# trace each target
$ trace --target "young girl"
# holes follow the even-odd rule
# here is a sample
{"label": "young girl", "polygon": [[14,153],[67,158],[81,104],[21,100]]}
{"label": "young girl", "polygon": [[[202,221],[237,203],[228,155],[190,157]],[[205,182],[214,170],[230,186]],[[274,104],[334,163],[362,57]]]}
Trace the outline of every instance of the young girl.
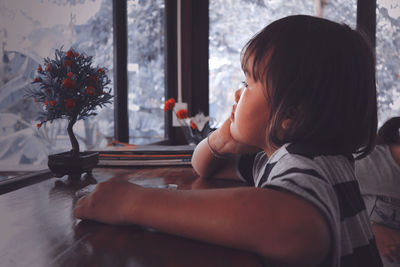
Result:
{"label": "young girl", "polygon": [[373,148],[377,122],[375,77],[373,53],[361,34],[345,26],[324,19],[298,15],[284,18],[269,25],[248,42],[242,53],[242,68],[246,77],[243,88],[236,92],[236,103],[233,107],[231,117],[217,130],[197,146],[192,159],[192,166],[200,176],[209,177],[242,178],[256,186],[236,188],[201,190],[167,190],[143,188],[120,179],[115,179],[99,184],[94,192],[78,201],[74,211],[75,217],[115,224],[140,224],[170,233],[227,246],[253,251],[279,266],[382,266],[370,224],[354,173],[353,154],[363,157]]}

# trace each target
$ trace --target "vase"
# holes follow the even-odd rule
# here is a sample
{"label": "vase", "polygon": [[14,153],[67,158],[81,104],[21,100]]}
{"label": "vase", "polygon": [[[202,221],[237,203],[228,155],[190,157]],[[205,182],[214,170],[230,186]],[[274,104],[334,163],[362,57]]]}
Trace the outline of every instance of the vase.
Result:
{"label": "vase", "polygon": [[73,158],[70,152],[62,152],[64,153],[53,154],[48,156],[48,166],[51,171],[55,177],[61,177],[65,175],[69,175],[69,178],[75,178],[80,179],[82,173],[86,173],[89,175],[91,175],[93,169],[97,164],[99,160],[99,152],[80,152],[78,158]]}

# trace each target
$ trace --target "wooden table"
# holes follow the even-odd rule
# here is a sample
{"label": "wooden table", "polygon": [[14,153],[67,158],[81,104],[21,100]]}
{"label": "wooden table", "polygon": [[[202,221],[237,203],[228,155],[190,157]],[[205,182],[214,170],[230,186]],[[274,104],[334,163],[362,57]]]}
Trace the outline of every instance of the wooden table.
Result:
{"label": "wooden table", "polygon": [[97,183],[115,176],[125,177],[134,181],[140,181],[147,180],[153,184],[166,184],[173,183],[178,185],[178,190],[189,190],[193,188],[215,188],[237,186],[243,186],[239,182],[220,180],[212,180],[208,181],[198,178],[191,167],[150,167],[146,168],[96,168],[93,172],[93,179],[85,179],[79,183],[70,183],[66,177],[60,178],[54,178],[49,172],[42,172],[14,185],[3,186],[0,191],[0,267],[16,266],[20,267],[27,266],[49,267],[62,266],[110,266],[114,267],[123,266],[182,266],[186,267],[199,266],[263,266],[261,258],[254,254],[247,252],[223,247],[154,231],[137,225],[127,226],[113,226],[91,221],[81,221],[72,216],[72,210],[78,198],[74,195],[77,190],[91,183]]}

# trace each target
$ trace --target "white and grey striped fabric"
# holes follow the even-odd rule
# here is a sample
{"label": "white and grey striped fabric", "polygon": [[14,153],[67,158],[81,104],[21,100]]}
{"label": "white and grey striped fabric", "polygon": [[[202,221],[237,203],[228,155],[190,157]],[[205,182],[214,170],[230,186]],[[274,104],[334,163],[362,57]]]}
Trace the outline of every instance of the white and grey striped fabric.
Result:
{"label": "white and grey striped fabric", "polygon": [[301,144],[287,144],[278,149],[269,159],[264,151],[254,155],[248,155],[240,158],[238,164],[238,171],[244,179],[258,187],[289,191],[309,201],[319,209],[330,225],[333,239],[331,257],[321,266],[362,267],[382,266],[382,264],[369,220],[354,172],[354,161],[351,155],[346,156],[342,154],[334,147],[319,147]]}
{"label": "white and grey striped fabric", "polygon": [[[370,217],[370,220],[390,228],[400,231],[400,166],[394,159],[389,145],[377,145],[373,151],[366,157],[355,162],[355,173],[360,185],[360,190],[366,205],[366,208]],[[400,263],[391,262],[382,255],[383,266],[388,267],[400,267]]]}

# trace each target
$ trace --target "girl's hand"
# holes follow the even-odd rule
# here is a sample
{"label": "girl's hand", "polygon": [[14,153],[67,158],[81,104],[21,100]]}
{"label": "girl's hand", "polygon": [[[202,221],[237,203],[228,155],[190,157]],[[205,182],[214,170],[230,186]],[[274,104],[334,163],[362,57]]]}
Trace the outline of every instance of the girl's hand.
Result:
{"label": "girl's hand", "polygon": [[[255,153],[260,151],[262,149],[241,143],[234,139],[231,134],[231,128],[232,118],[228,118],[219,129],[213,132],[205,139],[200,142],[196,147],[191,160],[192,166],[198,175],[202,177],[209,177],[240,180],[237,170],[237,159],[234,155],[249,153]],[[235,102],[239,101],[242,89],[235,91]],[[235,111],[236,104],[233,107],[232,112]]]}
{"label": "girl's hand", "polygon": [[384,226],[373,224],[373,229],[376,239],[376,241],[380,254],[388,260],[387,261],[400,263],[400,230],[394,230],[390,228]]}
{"label": "girl's hand", "polygon": [[233,138],[230,131],[231,119],[227,119],[220,128],[219,128],[209,136],[209,142],[214,151],[221,155],[234,155],[250,153],[255,153],[261,151],[261,149],[256,147],[244,144],[237,141]]}
{"label": "girl's hand", "polygon": [[141,187],[131,183],[125,179],[119,178],[113,178],[105,182],[99,183],[91,194],[84,196],[77,202],[73,211],[74,216],[81,219],[89,219],[111,224],[127,224],[128,222],[127,217],[131,211],[136,193]]}
{"label": "girl's hand", "polygon": [[230,128],[232,121],[232,114],[235,112],[236,106],[239,101],[242,92],[244,88],[242,88],[235,91],[235,104],[233,105],[231,117],[226,120],[221,127],[216,130],[215,132],[210,135],[209,140],[210,144],[215,151],[216,152],[222,155],[233,155],[249,153],[255,153],[261,151],[261,148],[256,147],[247,145],[239,142],[234,139],[231,134]]}

